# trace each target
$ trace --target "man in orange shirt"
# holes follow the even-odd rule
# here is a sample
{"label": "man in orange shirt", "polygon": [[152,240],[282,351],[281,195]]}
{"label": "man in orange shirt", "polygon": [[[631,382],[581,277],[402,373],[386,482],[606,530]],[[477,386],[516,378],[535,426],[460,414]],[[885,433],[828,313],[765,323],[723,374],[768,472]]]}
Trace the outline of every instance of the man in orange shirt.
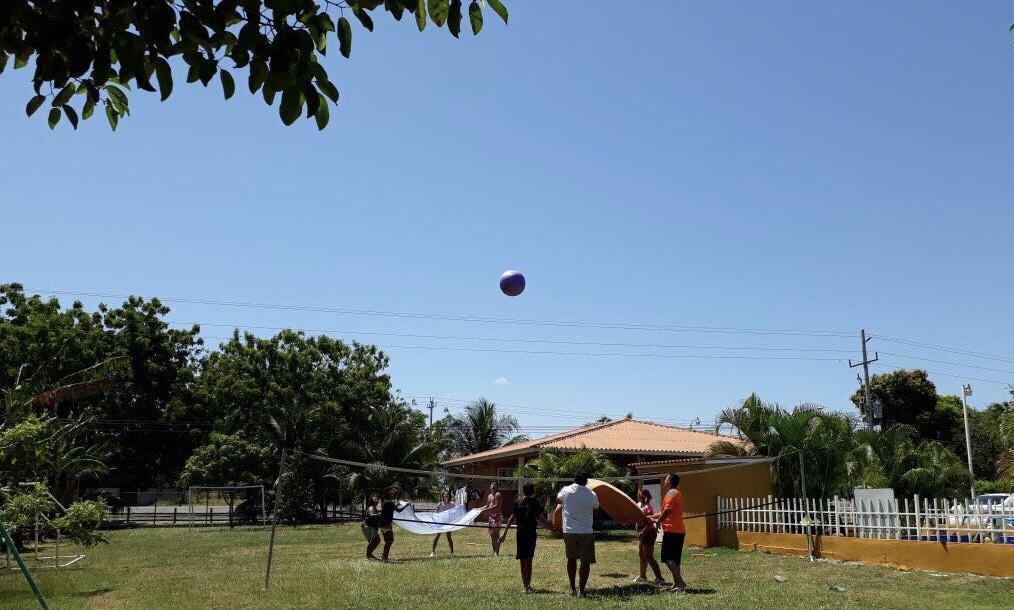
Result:
{"label": "man in orange shirt", "polygon": [[678,488],[680,477],[675,474],[668,474],[664,480],[665,495],[663,499],[661,512],[654,518],[663,533],[662,546],[660,555],[662,561],[669,569],[673,578],[672,591],[682,591],[686,589],[686,584],[681,575],[680,568],[682,551],[686,533],[683,517],[684,501],[682,494]]}

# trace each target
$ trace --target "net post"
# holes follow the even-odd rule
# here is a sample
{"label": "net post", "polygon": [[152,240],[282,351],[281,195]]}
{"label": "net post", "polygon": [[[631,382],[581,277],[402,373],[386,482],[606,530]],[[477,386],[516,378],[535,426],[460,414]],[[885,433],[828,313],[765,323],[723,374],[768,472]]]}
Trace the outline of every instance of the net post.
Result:
{"label": "net post", "polygon": [[264,585],[264,589],[268,590],[270,581],[270,577],[273,555],[273,550],[279,509],[281,501],[281,486],[285,465],[287,450],[283,447],[281,450],[281,455],[279,465],[279,474],[275,486],[275,501],[274,508],[272,512],[272,520],[270,534]]}

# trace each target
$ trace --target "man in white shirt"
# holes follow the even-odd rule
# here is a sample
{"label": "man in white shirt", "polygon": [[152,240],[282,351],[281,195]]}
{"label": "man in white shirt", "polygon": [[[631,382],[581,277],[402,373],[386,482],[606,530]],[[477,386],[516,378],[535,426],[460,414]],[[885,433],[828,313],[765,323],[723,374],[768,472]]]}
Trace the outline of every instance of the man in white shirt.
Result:
{"label": "man in white shirt", "polygon": [[[596,561],[595,557],[594,536],[592,527],[593,521],[593,510],[599,506],[598,497],[586,487],[588,477],[586,473],[580,472],[575,475],[574,483],[563,488],[556,497],[562,506],[562,528],[567,559],[567,566],[571,595],[584,596],[591,565]],[[578,560],[580,560],[580,581],[579,588],[575,587],[575,578]]]}

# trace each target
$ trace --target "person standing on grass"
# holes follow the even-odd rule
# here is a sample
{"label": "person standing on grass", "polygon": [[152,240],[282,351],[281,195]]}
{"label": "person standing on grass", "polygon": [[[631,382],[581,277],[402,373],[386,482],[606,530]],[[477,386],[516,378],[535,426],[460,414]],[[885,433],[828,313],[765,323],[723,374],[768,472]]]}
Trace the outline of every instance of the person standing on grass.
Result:
{"label": "person standing on grass", "polygon": [[494,480],[490,485],[487,501],[484,511],[489,513],[487,518],[488,524],[488,530],[490,535],[493,552],[492,556],[499,556],[500,546],[500,530],[503,522],[502,507],[502,497],[501,493],[498,489],[498,483]]}
{"label": "person standing on grass", "polygon": [[368,501],[368,505],[366,509],[366,517],[363,523],[363,531],[368,542],[366,550],[366,559],[373,561],[379,560],[374,553],[381,540],[379,530],[381,519],[381,515],[378,506],[380,500],[379,495],[375,493],[370,493]]}
{"label": "person standing on grass", "polygon": [[651,504],[652,497],[650,491],[642,487],[637,494],[638,499],[637,504],[646,517],[639,523],[635,524],[638,538],[640,565],[640,573],[633,583],[640,583],[647,582],[646,572],[649,564],[655,576],[655,583],[660,586],[665,584],[660,571],[660,567],[654,557],[654,549],[657,538],[657,528],[652,518],[654,510]]}
{"label": "person standing on grass", "polygon": [[[448,490],[442,493],[441,501],[436,507],[436,513],[440,513],[452,509],[455,505]],[[446,537],[449,547],[451,556],[454,557],[454,546],[451,532],[446,532]],[[434,557],[438,542],[441,536],[441,533],[437,533],[432,544],[432,549],[429,557]]]}
{"label": "person standing on grass", "polygon": [[389,561],[389,553],[394,541],[393,527],[394,513],[403,511],[410,504],[397,505],[398,489],[393,487],[388,490],[385,500],[381,506],[381,513],[379,527],[384,542],[384,546],[381,560],[385,562]]}
{"label": "person standing on grass", "polygon": [[499,540],[501,545],[506,538],[512,523],[516,523],[517,528],[516,537],[516,557],[519,561],[524,594],[532,593],[531,585],[533,561],[537,538],[537,527],[539,523],[548,529],[550,525],[545,516],[541,503],[534,497],[535,487],[533,483],[524,483],[523,488],[523,500],[514,503],[512,514],[506,523],[504,532]]}
{"label": "person standing on grass", "polygon": [[686,589],[686,584],[681,575],[681,557],[686,534],[683,516],[684,506],[684,497],[678,488],[680,480],[679,476],[675,474],[669,474],[665,477],[664,484],[666,491],[662,505],[662,510],[654,519],[659,525],[663,533],[661,556],[662,561],[672,573],[673,581],[672,591],[682,591]]}
{"label": "person standing on grass", "polygon": [[[575,475],[574,483],[563,488],[556,497],[562,508],[562,528],[567,559],[567,568],[571,595],[584,596],[591,565],[596,562],[593,528],[593,512],[599,505],[598,499],[594,493],[587,488],[588,475],[582,471]],[[574,586],[578,561],[580,561],[580,576],[579,587]]]}

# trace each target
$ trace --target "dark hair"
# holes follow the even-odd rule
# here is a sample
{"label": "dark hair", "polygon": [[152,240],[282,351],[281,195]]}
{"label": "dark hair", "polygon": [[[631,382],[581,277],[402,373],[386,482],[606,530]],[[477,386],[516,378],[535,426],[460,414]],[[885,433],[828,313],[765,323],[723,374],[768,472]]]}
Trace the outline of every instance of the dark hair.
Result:
{"label": "dark hair", "polygon": [[641,487],[638,491],[638,494],[643,495],[646,500],[649,501],[652,499],[652,495],[650,491],[646,488]]}
{"label": "dark hair", "polygon": [[680,481],[680,476],[674,473],[671,473],[666,476],[670,479],[672,488],[678,488]]}
{"label": "dark hair", "polygon": [[585,471],[580,471],[575,474],[574,482],[580,485],[586,485],[588,481],[588,475]]}
{"label": "dark hair", "polygon": [[522,489],[524,496],[533,496],[535,493],[535,487],[534,483],[528,482],[523,485]]}

